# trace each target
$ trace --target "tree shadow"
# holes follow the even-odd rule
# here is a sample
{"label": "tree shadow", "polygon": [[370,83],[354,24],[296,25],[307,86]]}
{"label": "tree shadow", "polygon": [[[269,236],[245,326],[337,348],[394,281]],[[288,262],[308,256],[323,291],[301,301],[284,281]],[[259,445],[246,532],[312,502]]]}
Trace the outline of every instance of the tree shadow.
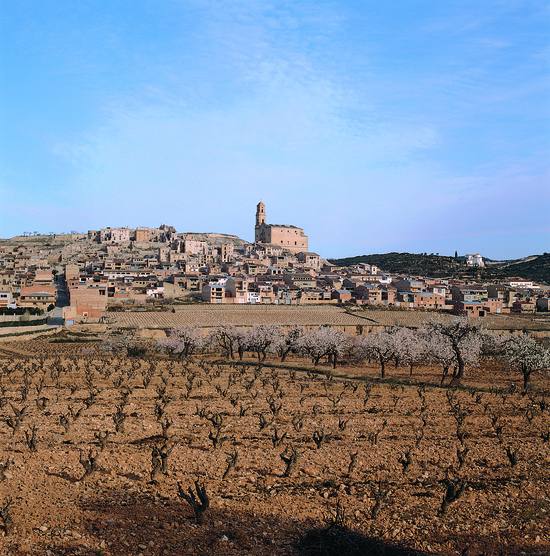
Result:
{"label": "tree shadow", "polygon": [[132,472],[118,472],[117,475],[125,478],[132,481],[141,481],[144,479],[143,476],[137,474]]}
{"label": "tree shadow", "polygon": [[369,537],[340,525],[335,524],[309,530],[300,538],[296,546],[299,555],[307,556],[413,556],[427,556],[427,553],[413,550],[409,548],[397,545],[378,539]]}
{"label": "tree shadow", "polygon": [[[390,543],[378,538],[374,538],[335,523],[329,525],[310,519],[289,519],[245,511],[212,507],[204,514],[204,523],[197,525],[191,508],[180,499],[163,496],[151,488],[138,493],[121,490],[106,490],[83,499],[79,505],[83,515],[81,532],[84,536],[77,541],[60,539],[35,547],[33,554],[45,554],[48,550],[57,556],[131,556],[184,556],[188,555],[205,556],[270,556],[274,555],[289,556],[428,556],[426,552],[417,551],[407,546]],[[471,556],[478,554],[490,555],[520,553],[535,555],[535,551],[517,546],[503,548],[498,546],[495,540],[472,537],[460,538],[458,547],[479,547],[481,551],[463,552]]]}
{"label": "tree shadow", "polygon": [[[45,473],[47,476],[56,477],[67,481],[74,484],[75,483],[83,482],[87,479],[82,472],[76,475],[72,475],[66,471],[56,471],[46,470]],[[110,473],[109,469],[103,467],[99,467],[94,471],[95,475],[101,474],[105,475]],[[119,473],[120,476],[124,476],[127,478],[135,480],[140,480],[141,478],[139,476],[131,477],[127,474]]]}
{"label": "tree shadow", "polygon": [[472,534],[464,533],[466,534],[454,534],[453,539],[456,544],[464,547],[460,556],[476,556],[480,555],[487,556],[514,556],[518,555],[527,556],[547,556],[549,552],[547,544],[536,546],[524,544],[520,544],[511,539],[506,539],[507,533],[502,534],[501,539],[492,535],[489,536],[485,535],[481,536]]}
{"label": "tree shadow", "polygon": [[129,443],[133,445],[139,445],[137,446],[147,445],[152,446],[158,443],[163,441],[163,439],[162,435],[158,434],[157,435],[147,436],[149,437],[140,438],[133,440]]}
{"label": "tree shadow", "polygon": [[186,555],[209,556],[216,555],[239,556],[246,554],[257,556],[287,555],[322,556],[351,556],[369,554],[384,556],[397,556],[420,555],[420,553],[388,544],[344,528],[324,527],[310,519],[288,519],[220,508],[210,508],[204,517],[204,524],[196,524],[192,510],[186,503],[178,499],[161,496],[152,490],[139,493],[114,490],[92,495],[81,502],[81,510],[87,518],[83,518],[84,537],[78,541],[61,539],[36,547],[36,554],[43,554],[49,551],[56,555],[116,555],[179,556]]}
{"label": "tree shadow", "polygon": [[58,471],[60,472],[46,470],[45,473],[47,476],[56,477],[64,480],[74,484],[82,480],[82,474],[78,476],[74,476],[65,471]]}

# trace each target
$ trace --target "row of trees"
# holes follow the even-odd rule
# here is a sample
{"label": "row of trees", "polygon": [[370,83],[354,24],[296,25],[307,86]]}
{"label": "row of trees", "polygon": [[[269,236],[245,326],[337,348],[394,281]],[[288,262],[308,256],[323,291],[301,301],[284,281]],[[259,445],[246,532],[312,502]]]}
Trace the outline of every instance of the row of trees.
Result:
{"label": "row of trees", "polygon": [[387,365],[407,366],[412,376],[415,365],[438,365],[442,370],[442,385],[450,374],[450,385],[457,385],[462,380],[466,368],[477,366],[482,358],[499,359],[522,374],[524,391],[528,388],[532,373],[550,369],[550,351],[528,334],[515,335],[490,332],[464,318],[457,318],[447,322],[431,322],[420,328],[393,327],[363,336],[350,336],[337,329],[325,326],[309,330],[299,327],[285,329],[272,325],[261,325],[248,328],[221,325],[206,336],[198,329],[187,327],[170,330],[167,338],[160,341],[158,346],[174,355],[186,358],[200,352],[221,352],[225,357],[242,359],[248,353],[254,354],[260,363],[269,356],[278,356],[283,363],[291,354],[309,358],[316,367],[324,359],[335,368],[341,361],[357,364],[367,361],[378,363],[381,377],[385,377]]}

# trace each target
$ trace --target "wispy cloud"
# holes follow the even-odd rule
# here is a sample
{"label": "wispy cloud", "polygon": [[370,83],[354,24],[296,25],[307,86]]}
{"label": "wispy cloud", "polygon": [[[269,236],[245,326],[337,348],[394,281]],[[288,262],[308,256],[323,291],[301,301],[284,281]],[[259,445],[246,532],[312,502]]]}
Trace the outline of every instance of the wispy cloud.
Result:
{"label": "wispy cloud", "polygon": [[[170,17],[148,7],[144,12],[152,21],[136,39],[134,26],[103,21],[85,35],[100,44],[105,34],[117,62],[85,56],[85,70],[91,74],[104,67],[125,69],[127,81],[113,87],[108,79],[97,84],[95,113],[84,123],[48,136],[48,156],[68,174],[64,179],[51,179],[44,192],[49,214],[31,216],[37,224],[53,215],[66,227],[171,222],[181,229],[228,231],[251,238],[253,206],[260,196],[268,203],[268,218],[304,225],[312,237],[312,247],[328,255],[401,248],[444,251],[468,244],[471,251],[490,247],[502,234],[501,253],[522,247],[509,239],[510,229],[520,235],[529,229],[540,246],[543,232],[529,208],[502,226],[505,209],[488,209],[519,192],[545,199],[544,184],[548,176],[544,122],[548,41],[538,34],[527,42],[525,31],[539,25],[521,3],[440,4],[412,13],[377,3],[229,1],[188,0],[169,2]],[[33,195],[15,194],[15,189],[27,190],[24,179],[9,182],[8,195],[22,205],[33,202]],[[47,201],[62,198],[65,209]]]}

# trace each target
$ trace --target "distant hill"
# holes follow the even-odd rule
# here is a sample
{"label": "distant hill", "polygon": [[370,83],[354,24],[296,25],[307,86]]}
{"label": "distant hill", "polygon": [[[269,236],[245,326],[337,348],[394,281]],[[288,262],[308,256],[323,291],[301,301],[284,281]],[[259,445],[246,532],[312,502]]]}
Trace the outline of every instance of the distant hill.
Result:
{"label": "distant hill", "polygon": [[432,254],[425,254],[403,253],[392,252],[390,253],[365,255],[347,258],[330,260],[331,263],[340,266],[350,266],[355,264],[364,263],[378,266],[385,271],[393,273],[404,273],[435,276],[446,276],[467,268],[463,259]]}
{"label": "distant hill", "polygon": [[550,253],[544,253],[540,255],[525,258],[525,259],[513,261],[504,261],[494,266],[492,264],[487,271],[493,273],[497,276],[506,277],[511,276],[515,276],[537,281],[544,282],[550,284]]}
{"label": "distant hill", "polygon": [[329,259],[329,263],[341,266],[350,266],[356,264],[363,263],[375,265],[388,272],[427,276],[439,278],[447,277],[474,278],[483,280],[513,277],[519,277],[536,281],[550,283],[550,253],[530,256],[525,258],[507,261],[491,261],[487,260],[488,266],[482,269],[467,267],[465,257],[453,257],[430,254],[400,253],[392,252],[384,254],[374,254],[338,259]]}

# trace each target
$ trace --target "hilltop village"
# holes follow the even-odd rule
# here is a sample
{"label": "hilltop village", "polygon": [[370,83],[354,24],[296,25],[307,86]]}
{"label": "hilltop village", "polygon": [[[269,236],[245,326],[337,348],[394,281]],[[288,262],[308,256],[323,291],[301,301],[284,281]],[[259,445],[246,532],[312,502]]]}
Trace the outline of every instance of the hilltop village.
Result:
{"label": "hilltop village", "polygon": [[[0,311],[4,316],[53,313],[64,322],[98,322],[109,312],[187,303],[299,305],[349,305],[445,312],[480,317],[499,314],[545,312],[549,310],[549,287],[520,278],[487,283],[388,273],[374,265],[365,264],[337,267],[309,249],[308,235],[298,226],[267,224],[265,204],[257,204],[253,244],[234,236],[221,234],[178,233],[173,226],[162,225],[157,228],[105,228],[81,234],[18,237],[0,242]],[[473,254],[466,260],[469,266],[483,266],[483,258]]]}

